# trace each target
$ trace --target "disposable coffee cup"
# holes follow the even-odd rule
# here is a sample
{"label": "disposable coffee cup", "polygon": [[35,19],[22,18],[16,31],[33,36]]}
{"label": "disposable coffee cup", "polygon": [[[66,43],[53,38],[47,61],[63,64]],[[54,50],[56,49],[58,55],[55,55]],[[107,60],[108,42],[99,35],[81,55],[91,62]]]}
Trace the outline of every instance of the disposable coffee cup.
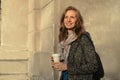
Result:
{"label": "disposable coffee cup", "polygon": [[59,53],[55,53],[53,54],[52,55],[54,63],[55,62],[60,62],[60,54]]}

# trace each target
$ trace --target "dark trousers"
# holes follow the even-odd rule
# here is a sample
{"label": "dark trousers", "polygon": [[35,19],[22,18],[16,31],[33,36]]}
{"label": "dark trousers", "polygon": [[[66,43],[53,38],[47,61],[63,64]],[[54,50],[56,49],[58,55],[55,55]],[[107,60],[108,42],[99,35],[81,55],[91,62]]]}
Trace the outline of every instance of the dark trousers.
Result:
{"label": "dark trousers", "polygon": [[67,80],[67,71],[65,70],[66,71],[62,71],[60,80]]}

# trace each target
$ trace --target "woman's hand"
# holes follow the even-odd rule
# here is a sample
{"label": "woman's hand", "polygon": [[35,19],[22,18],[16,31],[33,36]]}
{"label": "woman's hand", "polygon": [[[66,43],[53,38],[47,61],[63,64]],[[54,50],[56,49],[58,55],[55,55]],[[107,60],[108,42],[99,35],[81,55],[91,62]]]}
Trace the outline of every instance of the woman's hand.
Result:
{"label": "woman's hand", "polygon": [[67,70],[67,65],[65,63],[61,62],[51,62],[52,67],[60,71],[62,71]]}

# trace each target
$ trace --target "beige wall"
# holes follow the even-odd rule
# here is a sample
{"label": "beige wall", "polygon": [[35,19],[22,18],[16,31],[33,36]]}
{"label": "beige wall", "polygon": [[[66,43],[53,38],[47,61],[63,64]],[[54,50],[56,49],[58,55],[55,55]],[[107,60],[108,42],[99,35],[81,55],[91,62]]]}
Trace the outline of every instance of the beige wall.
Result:
{"label": "beige wall", "polygon": [[28,18],[27,16],[28,12],[28,0],[19,0],[19,3],[18,0],[2,0],[2,16],[1,14],[2,20],[0,29],[2,31],[0,32],[1,36],[0,55],[0,80],[25,80],[29,79],[28,75],[28,55],[26,43],[27,43],[27,30],[28,24],[27,26]]}
{"label": "beige wall", "polygon": [[33,59],[33,63],[32,72],[33,78],[38,77],[41,79],[39,80],[53,80],[53,73],[52,69],[50,65],[50,63],[51,51],[52,53],[54,48],[53,46],[54,42],[53,44],[53,34],[54,18],[54,0],[41,0],[40,3],[40,8],[39,6],[40,12],[40,16],[39,14],[35,14],[35,15],[39,15],[38,17],[40,20],[38,21],[37,19],[38,23],[39,23],[37,28],[35,32],[36,34],[35,33],[36,38],[35,43],[36,41],[35,49],[35,53]]}
{"label": "beige wall", "polygon": [[[23,4],[23,0],[19,1],[19,2],[18,4],[16,0],[11,0],[11,4],[9,1],[10,0],[3,0],[2,3],[2,5],[3,3],[2,8],[4,8],[2,11],[2,26],[3,26],[5,27],[1,27],[1,45],[6,46],[21,47],[21,48],[26,46],[27,36],[26,38],[27,34],[27,21],[28,23],[27,15],[28,9],[27,0],[24,0],[24,2]],[[13,6],[14,3],[14,6],[17,6],[15,7],[13,7]],[[5,36],[9,36],[9,38],[7,37]],[[22,4],[23,6],[20,5]]]}

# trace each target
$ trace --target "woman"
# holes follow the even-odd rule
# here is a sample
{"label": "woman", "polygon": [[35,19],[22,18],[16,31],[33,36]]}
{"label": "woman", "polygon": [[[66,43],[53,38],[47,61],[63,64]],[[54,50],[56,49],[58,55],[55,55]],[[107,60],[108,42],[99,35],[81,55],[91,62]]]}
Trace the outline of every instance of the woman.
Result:
{"label": "woman", "polygon": [[71,6],[70,6],[66,8],[62,15],[60,24],[61,24],[59,36],[59,41],[63,48],[62,51],[63,49],[62,58],[61,56],[62,62],[56,62],[58,63],[52,62],[52,64],[53,68],[58,69],[56,70],[62,71],[61,78],[61,80],[93,80],[93,74],[97,69],[97,63],[96,59],[95,52],[94,48],[91,42],[86,35],[89,34],[89,33],[85,31],[83,19],[79,11],[75,8]]}

